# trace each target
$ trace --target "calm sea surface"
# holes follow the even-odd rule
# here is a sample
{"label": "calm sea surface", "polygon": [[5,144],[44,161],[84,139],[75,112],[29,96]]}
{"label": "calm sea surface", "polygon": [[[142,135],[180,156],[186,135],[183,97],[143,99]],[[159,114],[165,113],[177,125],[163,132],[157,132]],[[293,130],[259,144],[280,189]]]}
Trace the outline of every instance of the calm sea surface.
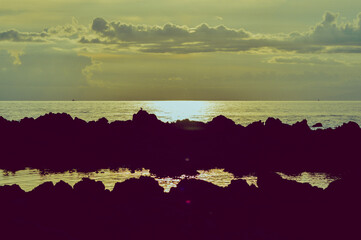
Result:
{"label": "calm sea surface", "polygon": [[178,120],[187,119],[206,122],[219,115],[223,115],[233,120],[238,124],[247,125],[255,121],[264,121],[269,117],[279,118],[282,122],[292,124],[307,118],[310,126],[320,121],[326,128],[338,126],[345,122],[352,121],[356,122],[361,126],[361,101],[307,101],[303,102],[269,101],[48,101],[0,101],[0,116],[10,120],[19,120],[25,117],[37,117],[49,112],[60,113],[65,112],[74,117],[78,117],[87,121],[96,120],[103,117],[107,118],[110,122],[117,120],[128,120],[141,108],[157,115],[160,120],[167,122],[172,122]]}
{"label": "calm sea surface", "polygon": [[[306,119],[310,126],[319,122],[323,124],[324,128],[333,128],[341,125],[346,122],[353,121],[361,125],[361,101],[347,101],[343,102],[337,101],[278,102],[272,101],[263,102],[251,101],[48,101],[0,101],[0,116],[10,120],[19,120],[25,117],[37,117],[50,112],[57,113],[66,112],[73,117],[77,117],[87,121],[96,120],[103,117],[107,118],[110,122],[118,120],[129,120],[141,108],[157,115],[159,119],[165,122],[171,122],[184,119],[207,122],[219,115],[224,115],[237,123],[245,126],[255,121],[264,121],[269,117],[279,118],[282,122],[290,124]],[[208,171],[199,171],[198,176],[181,176],[177,178],[159,178],[150,174],[148,170],[132,173],[126,169],[122,169],[116,172],[105,170],[94,173],[84,173],[70,172],[59,174],[43,175],[33,169],[27,169],[13,174],[0,170],[0,185],[13,184],[19,184],[24,190],[29,191],[43,182],[48,181],[56,182],[63,180],[73,185],[84,177],[103,181],[107,189],[112,189],[115,183],[124,181],[130,178],[138,178],[142,176],[150,176],[155,178],[166,191],[175,186],[183,178],[195,178],[205,180],[224,187],[229,185],[234,176],[230,173],[224,172],[221,168]],[[296,176],[289,176],[279,173],[283,178],[303,182],[307,182],[314,186],[325,188],[337,178],[321,173],[306,173]],[[257,177],[253,176],[242,177],[250,184],[256,184]]]}

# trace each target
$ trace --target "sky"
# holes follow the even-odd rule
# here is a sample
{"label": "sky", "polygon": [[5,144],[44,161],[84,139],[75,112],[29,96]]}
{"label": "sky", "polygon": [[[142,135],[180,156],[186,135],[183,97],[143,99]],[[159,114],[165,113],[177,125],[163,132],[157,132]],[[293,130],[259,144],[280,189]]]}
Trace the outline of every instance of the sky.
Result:
{"label": "sky", "polygon": [[190,0],[1,0],[0,7],[0,100],[213,100],[361,100],[361,1],[355,0]]}

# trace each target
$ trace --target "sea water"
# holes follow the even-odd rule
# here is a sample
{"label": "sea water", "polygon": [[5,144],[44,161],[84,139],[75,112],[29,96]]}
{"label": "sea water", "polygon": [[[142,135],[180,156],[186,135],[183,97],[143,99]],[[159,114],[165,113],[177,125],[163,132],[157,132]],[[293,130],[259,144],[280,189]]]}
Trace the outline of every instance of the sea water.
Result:
{"label": "sea water", "polygon": [[97,120],[103,117],[107,118],[110,122],[118,120],[128,120],[132,119],[133,114],[142,108],[150,113],[154,113],[161,120],[165,122],[173,122],[177,120],[187,119],[197,121],[207,122],[219,115],[223,115],[244,126],[259,120],[264,121],[269,117],[278,118],[284,123],[291,124],[306,119],[311,126],[318,122],[322,123],[325,128],[333,128],[341,125],[347,122],[352,121],[361,125],[361,101],[0,101],[0,115],[6,119],[11,120],[19,120],[25,117],[31,117],[35,118],[50,112],[57,113],[68,113],[73,117],[77,117],[86,121]]}
{"label": "sea water", "polygon": [[[237,178],[232,174],[221,169],[199,170],[197,175],[193,176],[184,175],[173,178],[168,177],[160,178],[145,169],[133,172],[127,169],[121,169],[114,171],[107,169],[100,170],[96,172],[84,173],[83,172],[69,171],[62,173],[47,174],[35,169],[26,169],[13,173],[0,170],[0,186],[7,185],[17,184],[25,191],[30,191],[42,183],[50,181],[51,182],[56,183],[62,180],[68,183],[72,186],[83,178],[89,178],[98,181],[102,181],[106,189],[113,190],[115,183],[124,181],[131,178],[139,178],[142,176],[151,177],[155,179],[161,187],[163,187],[165,192],[169,192],[174,187],[183,179],[196,179],[209,182],[221,187],[226,187],[230,184],[232,180],[243,179],[250,185],[255,185],[257,188],[257,176],[249,175]],[[284,179],[297,181],[301,183],[308,183],[314,186],[325,189],[332,182],[339,178],[323,173],[311,173],[305,172],[295,176],[278,173]]]}

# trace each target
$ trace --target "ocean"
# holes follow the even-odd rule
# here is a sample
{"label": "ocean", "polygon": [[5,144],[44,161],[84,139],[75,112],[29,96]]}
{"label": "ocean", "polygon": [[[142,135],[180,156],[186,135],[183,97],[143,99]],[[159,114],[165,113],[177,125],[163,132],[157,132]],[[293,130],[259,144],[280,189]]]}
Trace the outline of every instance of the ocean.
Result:
{"label": "ocean", "polygon": [[154,113],[161,120],[165,122],[173,122],[177,120],[187,119],[197,121],[207,122],[219,115],[223,115],[239,124],[246,126],[255,121],[265,121],[268,117],[279,118],[283,123],[291,124],[306,119],[310,126],[318,122],[322,123],[325,128],[333,128],[341,125],[346,122],[353,121],[361,125],[361,101],[0,101],[0,115],[6,119],[11,120],[19,120],[25,117],[31,117],[35,118],[50,112],[57,113],[65,112],[69,114],[73,117],[77,117],[87,121],[96,120],[103,117],[107,118],[110,122],[118,120],[128,120],[132,119],[132,115],[142,108],[150,113]]}
{"label": "ocean", "polygon": [[[165,122],[173,122],[177,120],[187,119],[197,121],[207,122],[219,115],[223,115],[244,126],[259,120],[264,121],[269,117],[278,118],[284,123],[291,124],[306,119],[311,127],[315,123],[322,123],[324,128],[334,128],[350,121],[357,122],[361,127],[361,101],[306,101],[302,102],[296,101],[292,102],[278,101],[0,101],[0,116],[10,120],[19,120],[25,117],[31,117],[35,118],[50,112],[57,113],[64,112],[87,121],[97,120],[103,117],[107,118],[109,122],[120,120],[128,120],[132,119],[133,114],[142,109],[155,114],[161,120]],[[227,187],[234,178],[232,174],[219,169],[204,171],[200,169],[199,174],[195,176],[180,176],[176,178],[160,178],[150,174],[148,170],[143,170],[133,173],[126,169],[120,169],[117,173],[105,169],[94,173],[85,173],[69,172],[58,174],[42,174],[36,169],[27,169],[16,173],[10,173],[0,170],[0,185],[13,184],[19,184],[24,190],[29,191],[40,184],[47,181],[55,182],[63,180],[73,185],[84,177],[103,181],[107,189],[112,189],[115,183],[124,181],[130,178],[138,178],[142,176],[150,176],[155,178],[162,187],[168,192],[171,187],[175,187],[180,180],[186,178],[196,178],[211,182],[219,186]],[[305,173],[296,176],[280,175],[284,178],[301,182],[306,182],[321,188],[325,188],[338,177],[321,173]],[[253,175],[241,177],[250,184],[256,184],[257,178]]]}

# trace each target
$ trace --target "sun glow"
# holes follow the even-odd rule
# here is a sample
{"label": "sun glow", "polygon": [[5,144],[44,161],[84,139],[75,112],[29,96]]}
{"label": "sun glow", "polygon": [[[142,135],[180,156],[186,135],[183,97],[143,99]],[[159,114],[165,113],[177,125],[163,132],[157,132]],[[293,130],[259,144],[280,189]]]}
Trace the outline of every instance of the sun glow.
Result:
{"label": "sun glow", "polygon": [[154,109],[154,113],[161,119],[165,119],[166,121],[173,122],[177,120],[182,120],[186,119],[198,121],[201,121],[202,118],[211,106],[207,101],[155,101],[151,103],[150,108]]}

